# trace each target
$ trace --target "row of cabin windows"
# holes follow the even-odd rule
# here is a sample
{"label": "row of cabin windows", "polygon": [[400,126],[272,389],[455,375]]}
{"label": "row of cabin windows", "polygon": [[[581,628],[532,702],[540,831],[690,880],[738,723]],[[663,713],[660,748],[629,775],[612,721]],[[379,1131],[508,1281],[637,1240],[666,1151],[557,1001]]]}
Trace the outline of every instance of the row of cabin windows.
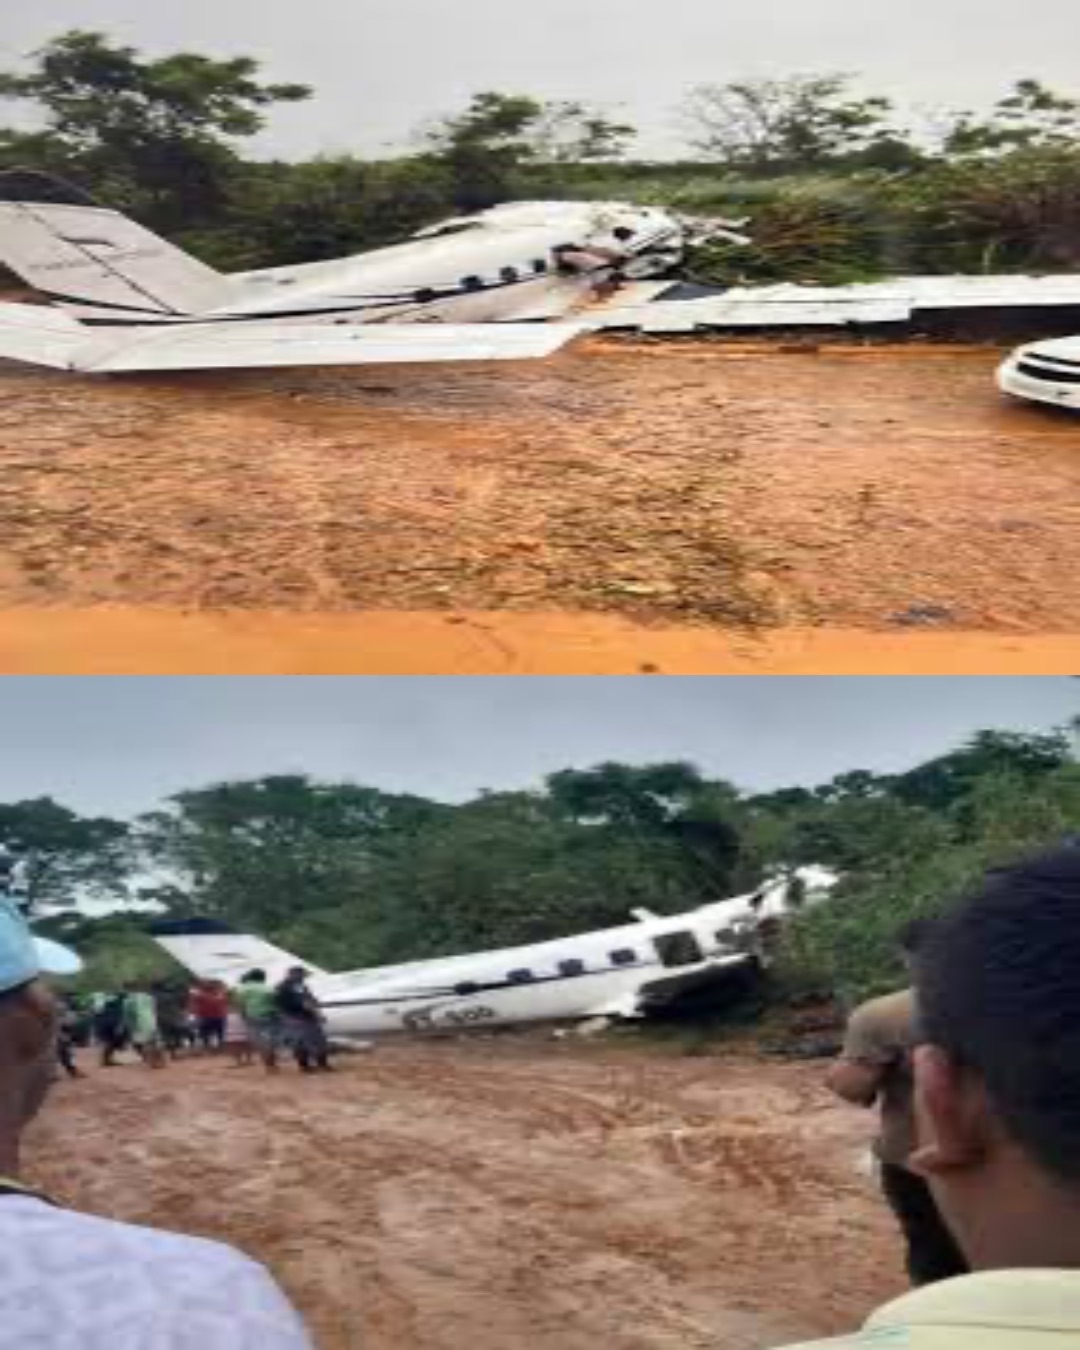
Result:
{"label": "row of cabin windows", "polygon": [[[588,973],[584,961],[573,959],[559,961],[557,968],[561,975],[569,977],[580,976]],[[609,953],[609,961],[616,966],[625,966],[635,964],[639,957],[633,949],[619,949]],[[506,978],[509,983],[530,983],[538,978],[533,970],[525,968],[508,971]],[[471,982],[465,982],[455,986],[455,994],[462,996],[479,992],[481,985]]]}
{"label": "row of cabin windows", "polygon": [[[416,303],[426,304],[447,296],[447,292],[441,292],[431,288],[424,288],[415,292],[413,298]],[[481,276],[471,275],[461,279],[460,286],[465,292],[477,292],[486,288],[487,284]],[[522,270],[511,266],[501,268],[499,275],[503,283],[511,284],[521,279]],[[535,259],[531,265],[531,272],[536,275],[543,275],[549,270],[550,264],[545,259]]]}
{"label": "row of cabin windows", "polygon": [[[654,939],[655,947],[663,965],[671,969],[700,963],[705,959],[705,955],[695,934],[688,930],[658,935]],[[608,959],[613,966],[629,966],[637,963],[639,954],[632,948],[623,948],[608,952]],[[585,963],[576,959],[567,959],[558,963],[558,972],[565,977],[581,976],[587,973]],[[538,978],[534,971],[528,968],[518,968],[508,972],[506,978],[510,984],[530,983]],[[455,986],[455,991],[459,996],[479,992],[480,986],[470,981]],[[718,939],[722,939],[722,934],[717,934]]]}

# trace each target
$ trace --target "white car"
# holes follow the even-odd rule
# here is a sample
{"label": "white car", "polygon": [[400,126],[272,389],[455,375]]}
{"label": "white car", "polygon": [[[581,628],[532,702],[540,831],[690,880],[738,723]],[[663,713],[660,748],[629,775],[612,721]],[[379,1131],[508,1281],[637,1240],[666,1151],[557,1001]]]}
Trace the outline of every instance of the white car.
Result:
{"label": "white car", "polygon": [[1016,349],[998,369],[998,385],[1005,393],[1015,397],[1080,411],[1080,337],[1069,337],[1030,344]]}

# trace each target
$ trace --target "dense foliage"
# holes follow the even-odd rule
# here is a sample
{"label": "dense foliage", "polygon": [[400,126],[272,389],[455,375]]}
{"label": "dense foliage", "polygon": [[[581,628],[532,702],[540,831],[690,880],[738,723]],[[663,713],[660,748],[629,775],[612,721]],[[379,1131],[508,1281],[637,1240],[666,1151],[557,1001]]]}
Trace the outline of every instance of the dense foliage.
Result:
{"label": "dense foliage", "polygon": [[22,105],[36,126],[0,128],[0,167],[32,166],[61,173],[224,269],[238,269],[330,257],[392,242],[441,217],[516,197],[619,197],[714,214],[752,215],[753,247],[702,248],[692,265],[699,279],[711,282],[793,280],[837,283],[911,271],[1061,270],[1080,266],[1080,103],[1031,79],[1022,80],[987,113],[958,110],[917,126],[887,99],[862,93],[848,75],[828,73],[700,86],[688,93],[681,111],[691,157],[685,163],[645,164],[628,160],[636,129],[585,102],[539,100],[522,94],[488,91],[416,133],[413,152],[377,161],[350,154],[292,164],[246,159],[240,149],[274,108],[312,97],[305,85],[263,82],[258,63],[248,57],[220,60],[185,52],[151,60],[101,34],[76,30],[56,37],[16,72],[0,73],[0,97]]}
{"label": "dense foliage", "polygon": [[903,920],[947,905],[987,867],[1080,830],[1080,768],[1067,731],[1038,735],[986,730],[955,750],[896,776],[852,770],[822,785],[750,794],[681,762],[638,766],[614,763],[553,774],[535,791],[485,793],[460,805],[289,775],[188,790],[131,823],[85,820],[48,801],[0,806],[1,837],[41,859],[53,881],[39,889],[37,909],[47,929],[79,946],[91,963],[83,984],[98,985],[171,968],[144,933],[145,918],[128,912],[95,919],[74,903],[92,894],[154,901],[171,915],[209,914],[263,935],[329,968],[348,968],[539,940],[620,922],[638,905],[670,914],[755,887],[764,876],[811,863],[833,868],[843,879],[832,900],[803,910],[789,926],[781,970],[784,989],[830,988],[849,998],[890,985],[900,975],[893,937]]}

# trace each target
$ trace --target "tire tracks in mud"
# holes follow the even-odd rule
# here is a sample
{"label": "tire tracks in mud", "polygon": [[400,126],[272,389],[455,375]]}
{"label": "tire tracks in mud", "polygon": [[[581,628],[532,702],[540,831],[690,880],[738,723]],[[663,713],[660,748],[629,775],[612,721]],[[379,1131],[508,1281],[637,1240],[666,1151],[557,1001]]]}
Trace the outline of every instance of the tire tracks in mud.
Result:
{"label": "tire tracks in mud", "polygon": [[[896,1259],[883,1210],[853,1165],[864,1122],[827,1102],[807,1066],[674,1060],[631,1050],[501,1041],[386,1045],[323,1081],[232,1070],[219,1061],[190,1061],[154,1074],[134,1066],[63,1086],[31,1143],[33,1178],[66,1201],[108,1214],[230,1240],[269,1264],[310,1319],[322,1350],[352,1350],[362,1342],[367,1350],[501,1350],[508,1344],[529,1344],[543,1350],[670,1350],[720,1345],[745,1350],[848,1327],[897,1286],[887,1272]],[[844,1286],[833,1289],[816,1252],[845,1263]]]}

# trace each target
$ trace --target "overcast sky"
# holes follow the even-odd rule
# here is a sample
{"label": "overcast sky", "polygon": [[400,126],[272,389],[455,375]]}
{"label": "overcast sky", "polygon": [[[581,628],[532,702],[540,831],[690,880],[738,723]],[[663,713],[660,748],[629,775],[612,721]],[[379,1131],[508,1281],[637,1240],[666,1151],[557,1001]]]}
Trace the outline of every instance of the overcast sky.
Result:
{"label": "overcast sky", "polygon": [[460,107],[474,91],[492,89],[592,100],[627,114],[645,131],[644,153],[667,154],[679,143],[670,110],[686,88],[696,83],[807,71],[861,71],[868,87],[910,102],[939,106],[987,105],[1017,77],[1036,76],[1067,90],[1079,87],[1080,5],[1074,0],[1042,0],[1032,11],[1010,0],[741,0],[396,0],[85,0],[3,0],[0,57],[7,64],[68,27],[95,28],[154,54],[182,48],[220,55],[251,54],[264,60],[269,76],[313,84],[318,96],[308,104],[278,110],[261,149],[288,155],[354,150],[371,151],[401,143],[408,130],[434,114]]}
{"label": "overcast sky", "polygon": [[900,770],[950,748],[981,727],[1046,730],[1080,713],[1080,682],[1056,678],[669,678],[87,677],[9,677],[0,681],[0,801],[51,795],[83,812],[126,815],[153,808],[169,792],[230,778],[294,771],[456,801],[485,788],[536,786],[545,773],[615,759],[633,762],[686,758],[749,789],[820,782],[848,769]]}

